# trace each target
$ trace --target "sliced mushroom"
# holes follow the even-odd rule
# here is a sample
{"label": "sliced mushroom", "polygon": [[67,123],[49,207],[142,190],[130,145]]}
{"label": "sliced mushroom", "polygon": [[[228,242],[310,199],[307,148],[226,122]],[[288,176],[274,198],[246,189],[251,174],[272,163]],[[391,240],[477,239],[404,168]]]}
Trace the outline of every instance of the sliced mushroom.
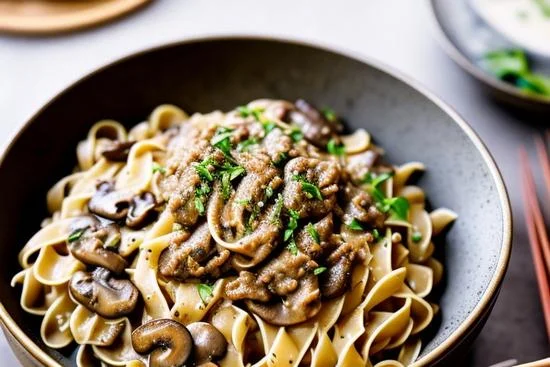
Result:
{"label": "sliced mushroom", "polygon": [[224,336],[217,328],[210,324],[205,322],[196,322],[187,326],[187,328],[191,334],[194,344],[193,354],[195,363],[201,365],[208,362],[222,359],[225,355],[227,351],[227,342]]}
{"label": "sliced mushroom", "polygon": [[341,257],[337,263],[327,269],[328,270],[320,275],[320,286],[321,294],[326,298],[335,298],[340,296],[345,293],[349,285],[351,276],[352,261],[346,257]]}
{"label": "sliced mushroom", "polygon": [[191,335],[185,326],[175,320],[167,319],[157,319],[148,322],[135,329],[132,333],[132,345],[135,351],[140,354],[149,354],[148,363],[148,367],[183,367],[189,358],[193,348],[193,340]]}
{"label": "sliced mushroom", "polygon": [[106,149],[102,150],[102,155],[110,161],[123,162],[127,160],[131,148],[135,143],[135,141],[128,141],[124,142],[118,141],[113,141],[115,142],[110,142]]}
{"label": "sliced mushroom", "polygon": [[113,220],[120,220],[126,218],[134,194],[132,192],[120,190],[115,190],[113,183],[105,181],[98,183],[96,192],[95,192],[88,204],[89,210],[93,213],[105,218]]}
{"label": "sliced mushroom", "polygon": [[[79,260],[88,265],[99,266],[116,273],[121,273],[125,268],[127,264],[124,258],[114,251],[119,244],[121,235],[117,225],[113,223],[101,226],[97,220],[93,225],[85,227],[78,227],[86,229],[81,236],[69,244],[69,249],[72,255]],[[82,220],[80,218],[76,225],[81,225]]]}
{"label": "sliced mushroom", "polygon": [[135,195],[132,199],[130,204],[130,208],[127,214],[126,225],[132,228],[137,229],[142,227],[149,223],[153,219],[155,211],[154,210],[156,203],[155,196],[149,192],[145,192],[140,195]]}
{"label": "sliced mushroom", "polygon": [[116,318],[130,314],[134,309],[137,303],[139,293],[137,289],[130,280],[113,278],[111,273],[106,269],[102,268],[98,268],[92,273],[80,271],[74,274],[69,283],[69,287],[70,293],[73,299],[91,311],[96,313],[101,316],[108,318]]}
{"label": "sliced mushroom", "polygon": [[325,148],[331,138],[337,138],[337,134],[341,129],[341,125],[336,122],[328,122],[324,115],[313,106],[304,100],[300,99],[295,102],[296,110],[293,110],[288,113],[288,119],[293,123],[299,126],[306,139],[311,143],[321,148]]}
{"label": "sliced mushroom", "polygon": [[317,277],[314,275],[308,275],[300,280],[296,291],[288,296],[283,302],[271,303],[260,303],[250,300],[246,300],[245,302],[250,311],[256,314],[269,323],[273,325],[284,326],[293,325],[307,320],[313,317],[320,311],[321,307],[320,292],[318,286]]}

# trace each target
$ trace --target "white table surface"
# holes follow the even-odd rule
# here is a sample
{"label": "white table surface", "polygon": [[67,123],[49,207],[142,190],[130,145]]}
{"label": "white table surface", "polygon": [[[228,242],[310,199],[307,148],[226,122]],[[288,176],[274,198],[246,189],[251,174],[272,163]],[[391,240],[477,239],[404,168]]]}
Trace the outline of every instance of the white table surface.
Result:
{"label": "white table surface", "polygon": [[[241,0],[155,0],[151,5],[128,17],[105,26],[64,36],[27,38],[0,35],[0,145],[4,146],[22,123],[42,105],[71,82],[102,65],[132,52],[163,43],[195,36],[237,34],[275,35],[307,40],[319,41],[381,60],[418,80],[456,108],[479,133],[495,157],[506,179],[515,216],[515,240],[512,261],[497,305],[469,358],[472,366],[485,366],[510,358],[525,362],[544,357],[548,350],[526,236],[520,199],[516,147],[522,142],[527,142],[541,127],[523,118],[513,117],[484,94],[477,84],[453,63],[438,46],[429,22],[426,0],[337,0],[281,0],[277,1]],[[0,366],[18,366],[15,358],[0,333]]]}

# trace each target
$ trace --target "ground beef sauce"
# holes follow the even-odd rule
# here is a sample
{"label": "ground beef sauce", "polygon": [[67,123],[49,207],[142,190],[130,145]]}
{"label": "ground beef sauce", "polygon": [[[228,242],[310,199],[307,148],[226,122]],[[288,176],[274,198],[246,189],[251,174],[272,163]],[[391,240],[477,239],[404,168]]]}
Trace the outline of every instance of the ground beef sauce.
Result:
{"label": "ground beef sauce", "polygon": [[[373,199],[359,184],[364,174],[377,169],[380,151],[368,150],[349,159],[340,152],[327,152],[327,144],[342,150],[339,135],[341,124],[323,114],[304,100],[294,103],[269,101],[265,107],[243,107],[227,115],[218,113],[192,117],[170,139],[167,152],[166,172],[158,183],[167,208],[174,216],[177,229],[169,246],[160,256],[159,273],[167,279],[213,281],[220,277],[228,277],[224,297],[236,302],[241,302],[268,322],[280,325],[296,324],[314,316],[319,311],[321,301],[340,296],[349,289],[352,269],[359,261],[365,261],[366,244],[373,242],[375,229],[382,230],[387,215],[378,209]],[[228,250],[213,239],[206,218],[208,210],[214,210],[220,238],[229,243],[241,243],[254,251],[252,257]],[[349,225],[351,220],[359,222],[364,231],[352,230]],[[211,207],[210,202],[221,196],[223,205]],[[285,122],[278,125],[275,119]]]}

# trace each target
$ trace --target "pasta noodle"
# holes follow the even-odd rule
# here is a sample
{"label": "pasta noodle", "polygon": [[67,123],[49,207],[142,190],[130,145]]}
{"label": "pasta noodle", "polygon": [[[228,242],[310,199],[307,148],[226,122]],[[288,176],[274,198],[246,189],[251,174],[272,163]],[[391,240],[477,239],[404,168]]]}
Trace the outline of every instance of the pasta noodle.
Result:
{"label": "pasta noodle", "polygon": [[93,364],[140,367],[145,366],[200,365],[209,361],[220,366],[351,366],[402,367],[413,363],[421,352],[423,333],[440,309],[430,295],[443,278],[443,263],[434,257],[434,239],[458,216],[448,209],[427,210],[424,190],[409,183],[414,174],[427,168],[418,161],[395,167],[383,161],[383,150],[374,144],[367,130],[360,129],[349,135],[342,135],[338,117],[330,110],[321,112],[303,100],[292,102],[262,99],[226,113],[218,112],[189,115],[174,105],[160,105],[148,119],[128,131],[118,122],[106,119],[93,125],[86,139],[77,145],[77,169],[54,185],[46,196],[50,216],[19,253],[20,272],[12,279],[12,286],[21,285],[21,307],[27,312],[42,318],[40,333],[45,345],[58,349],[77,344],[76,363],[81,367]]}

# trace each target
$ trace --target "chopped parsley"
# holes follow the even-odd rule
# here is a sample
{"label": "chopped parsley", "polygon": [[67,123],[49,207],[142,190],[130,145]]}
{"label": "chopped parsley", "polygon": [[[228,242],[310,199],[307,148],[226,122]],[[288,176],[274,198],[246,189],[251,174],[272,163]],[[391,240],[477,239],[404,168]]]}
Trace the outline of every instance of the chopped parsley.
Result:
{"label": "chopped parsley", "polygon": [[321,110],[321,111],[326,120],[330,122],[336,122],[338,118],[334,110],[330,108],[326,107]]}
{"label": "chopped parsley", "polygon": [[414,231],[411,237],[411,238],[414,243],[417,243],[421,241],[422,239],[422,233],[418,231]]}
{"label": "chopped parsley", "polygon": [[364,177],[363,179],[363,183],[373,185],[371,186],[377,187],[382,183],[393,177],[393,173],[389,172],[383,172],[378,174],[374,174],[371,172],[367,172]]}
{"label": "chopped parsley", "polygon": [[331,154],[337,156],[341,156],[345,154],[345,147],[343,143],[339,142],[338,142],[334,139],[330,139],[328,143],[327,144],[327,151]]}
{"label": "chopped parsley", "polygon": [[303,134],[301,130],[297,128],[294,128],[289,134],[293,142],[297,142],[303,139]]}
{"label": "chopped parsley", "polygon": [[289,242],[286,247],[289,252],[293,255],[296,256],[298,253],[298,248],[294,240],[294,238],[292,238]]}
{"label": "chopped parsley", "polygon": [[285,242],[289,240],[293,235],[294,232],[298,225],[299,214],[296,210],[289,209],[289,221],[285,230],[284,235],[284,240]]}
{"label": "chopped parsley", "polygon": [[314,225],[312,223],[308,223],[306,226],[306,230],[314,242],[318,244],[320,243],[320,236]]}
{"label": "chopped parsley", "polygon": [[267,186],[265,190],[265,195],[267,199],[268,197],[268,199],[272,197],[274,193],[273,189],[269,186]]}
{"label": "chopped parsley", "polygon": [[240,142],[237,146],[237,151],[240,152],[248,152],[251,146],[256,145],[258,144],[258,140],[256,137],[252,137]]}
{"label": "chopped parsley", "polygon": [[252,211],[249,217],[245,227],[246,227],[246,233],[248,234],[252,232],[253,230],[253,226],[254,222],[260,213],[260,207],[256,206],[253,206]]}
{"label": "chopped parsley", "polygon": [[280,222],[280,217],[282,210],[284,202],[284,200],[281,193],[280,195],[280,192],[275,202],[274,209],[271,219],[272,223],[276,224]]}
{"label": "chopped parsley", "polygon": [[373,229],[372,234],[375,240],[379,240],[380,238],[381,237],[379,232],[377,228]]}
{"label": "chopped parsley", "polygon": [[383,192],[378,187],[394,175],[391,173],[381,173],[375,176],[370,172],[365,175],[363,181],[370,185],[369,192],[374,199],[379,210],[386,213],[391,211],[392,215],[398,219],[407,220],[408,218],[409,203],[407,199],[403,197],[397,197],[387,198]]}
{"label": "chopped parsley", "polygon": [[231,182],[246,172],[244,167],[236,165],[231,164],[226,162],[224,165],[219,168],[219,174],[221,178],[222,188],[222,193],[223,197],[227,200],[231,194],[232,189]]}
{"label": "chopped parsley", "polygon": [[276,128],[277,128],[277,124],[273,122],[269,121],[265,121],[267,122],[262,122],[263,130],[264,128],[265,135],[267,135],[273,130]]}
{"label": "chopped parsley", "polygon": [[241,117],[246,118],[252,116],[258,121],[261,121],[262,115],[264,109],[260,107],[256,108],[250,108],[247,106],[240,106],[236,109]]}
{"label": "chopped parsley", "polygon": [[194,167],[197,173],[201,178],[210,182],[212,182],[214,178],[213,178],[212,174],[208,168],[208,165],[211,163],[207,160],[208,161],[204,161],[199,164],[195,165]]}
{"label": "chopped parsley", "polygon": [[155,162],[153,163],[152,172],[153,174],[157,172],[162,173],[160,174],[165,174],[166,172],[166,171],[165,167],[162,166]]}
{"label": "chopped parsley", "polygon": [[79,240],[87,229],[89,227],[83,227],[85,228],[80,228],[73,231],[69,234],[68,239],[67,239],[69,243],[71,243]]}
{"label": "chopped parsley", "polygon": [[225,127],[219,127],[214,136],[210,141],[211,145],[221,150],[227,157],[231,157],[230,151],[232,147],[231,142],[231,137],[233,133],[233,130]]}
{"label": "chopped parsley", "polygon": [[196,196],[194,200],[195,207],[201,216],[205,214],[205,209],[204,204],[202,200],[202,197],[198,196]]}
{"label": "chopped parsley", "polygon": [[250,204],[250,199],[243,199],[241,200],[236,200],[235,202],[240,205],[244,206],[248,206],[246,205]]}
{"label": "chopped parsley", "polygon": [[322,200],[323,198],[319,188],[315,185],[311,183],[304,177],[300,175],[294,175],[292,178],[293,180],[301,183],[301,187],[305,194],[307,198],[312,199]]}
{"label": "chopped parsley", "polygon": [[328,269],[325,267],[318,267],[313,271],[314,275],[319,275],[326,271]]}
{"label": "chopped parsley", "polygon": [[206,283],[201,283],[197,285],[197,289],[200,297],[203,303],[206,304],[208,303],[208,299],[212,297],[213,295],[213,285],[205,284]]}
{"label": "chopped parsley", "polygon": [[351,222],[347,224],[347,227],[352,230],[359,231],[364,231],[365,229],[363,225],[355,218],[353,218]]}

